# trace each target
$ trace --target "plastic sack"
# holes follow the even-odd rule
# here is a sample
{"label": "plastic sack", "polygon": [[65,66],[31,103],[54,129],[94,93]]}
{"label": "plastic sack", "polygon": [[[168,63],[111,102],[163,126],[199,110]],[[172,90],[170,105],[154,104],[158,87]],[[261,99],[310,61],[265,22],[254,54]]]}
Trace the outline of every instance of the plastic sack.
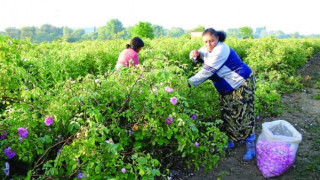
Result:
{"label": "plastic sack", "polygon": [[302,135],[288,122],[284,120],[275,120],[277,121],[267,122],[262,124],[262,132],[259,137],[257,141],[256,149],[257,157],[257,164],[260,171],[265,178],[275,177],[280,175],[289,169],[293,165],[298,147],[302,139]]}

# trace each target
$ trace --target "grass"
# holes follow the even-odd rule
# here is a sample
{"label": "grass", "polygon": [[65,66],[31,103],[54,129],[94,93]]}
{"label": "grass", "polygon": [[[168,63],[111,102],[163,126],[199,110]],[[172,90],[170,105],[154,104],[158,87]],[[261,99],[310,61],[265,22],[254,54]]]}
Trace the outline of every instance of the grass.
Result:
{"label": "grass", "polygon": [[316,84],[316,88],[320,89],[320,82],[319,80]]}
{"label": "grass", "polygon": [[308,132],[313,134],[312,141],[311,139],[312,145],[310,151],[307,153],[302,155],[303,159],[297,165],[297,175],[297,179],[318,179],[319,176],[320,178],[320,122],[318,121],[317,120],[317,124],[315,124],[306,129]]}
{"label": "grass", "polygon": [[320,100],[320,94],[316,94],[318,95],[314,95],[313,98],[313,99]]}
{"label": "grass", "polygon": [[[314,95],[313,98],[319,100],[320,100],[320,94],[316,94],[318,95]],[[320,89],[320,82],[319,80],[316,84],[316,88],[319,89]]]}

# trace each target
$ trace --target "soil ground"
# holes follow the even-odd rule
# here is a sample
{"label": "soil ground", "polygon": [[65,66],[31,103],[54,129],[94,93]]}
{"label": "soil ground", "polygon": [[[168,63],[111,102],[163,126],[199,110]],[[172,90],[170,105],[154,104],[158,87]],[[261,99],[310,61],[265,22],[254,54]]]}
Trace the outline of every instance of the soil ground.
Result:
{"label": "soil ground", "polygon": [[[282,102],[285,106],[283,114],[276,117],[262,118],[257,122],[257,128],[256,133],[258,137],[261,132],[261,124],[264,122],[269,122],[275,120],[285,120],[291,123],[302,135],[303,139],[299,146],[294,165],[290,169],[280,176],[271,179],[287,180],[300,179],[320,179],[320,108],[320,101],[313,97],[320,94],[320,53],[319,53],[309,60],[305,67],[300,70],[300,72],[303,78],[304,90],[300,92],[296,92],[282,95]],[[191,173],[188,177],[180,178],[181,179],[201,180],[206,179],[241,180],[260,180],[264,179],[257,166],[256,160],[249,163],[243,163],[241,160],[245,150],[245,144],[237,144],[236,148],[228,151],[227,155],[219,161],[219,166],[208,173],[206,173],[202,170]]]}

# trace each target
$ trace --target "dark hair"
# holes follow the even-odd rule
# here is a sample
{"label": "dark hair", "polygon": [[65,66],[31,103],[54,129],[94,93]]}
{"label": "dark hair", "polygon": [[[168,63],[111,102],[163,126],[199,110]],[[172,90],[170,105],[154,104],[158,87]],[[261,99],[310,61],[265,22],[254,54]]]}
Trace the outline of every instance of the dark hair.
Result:
{"label": "dark hair", "polygon": [[216,31],[216,30],[212,28],[207,28],[209,29],[205,29],[202,34],[203,37],[204,35],[209,34],[216,37],[220,37],[218,38],[220,42],[224,42],[226,38],[226,33],[222,31]]}
{"label": "dark hair", "polygon": [[137,37],[135,37],[131,40],[130,44],[128,44],[127,43],[126,48],[131,48],[135,50],[140,49],[138,48],[144,47],[144,43],[141,38]]}

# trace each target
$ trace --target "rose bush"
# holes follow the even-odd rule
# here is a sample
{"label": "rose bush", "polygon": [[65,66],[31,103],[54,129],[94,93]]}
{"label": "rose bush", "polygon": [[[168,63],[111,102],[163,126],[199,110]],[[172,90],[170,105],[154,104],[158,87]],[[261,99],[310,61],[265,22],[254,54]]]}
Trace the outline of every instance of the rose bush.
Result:
{"label": "rose bush", "polygon": [[[146,47],[140,54],[142,66],[133,69],[124,69],[119,72],[113,71],[113,67],[125,41],[91,41],[71,44],[62,42],[44,43],[37,45],[0,36],[0,66],[0,129],[1,141],[0,166],[10,162],[10,178],[30,177],[44,179],[51,177],[58,179],[75,178],[106,179],[113,178],[124,179],[153,178],[157,176],[166,176],[170,170],[178,165],[170,162],[179,162],[189,167],[210,169],[218,162],[228,138],[219,129],[221,122],[219,118],[218,94],[214,89],[211,82],[206,82],[202,85],[191,89],[186,85],[187,77],[193,74],[199,69],[200,65],[193,66],[188,58],[190,50],[201,46],[201,42],[187,39],[162,38],[155,40],[146,40]],[[297,40],[282,41],[273,39],[253,40],[237,40],[231,39],[227,42],[239,52],[245,61],[249,62],[257,76],[257,96],[256,111],[278,112],[280,94],[285,88],[285,83],[289,82],[298,86],[299,78],[291,79],[293,68],[286,74],[286,65],[277,68],[276,64],[282,62],[279,58],[292,64],[294,56],[298,56],[297,63],[300,67],[312,53],[319,49],[319,41]],[[271,58],[268,54],[275,52],[282,56],[262,63],[264,52]],[[249,48],[254,45],[260,45],[257,51]],[[282,55],[276,48],[284,50]],[[309,49],[304,54],[301,49]],[[289,44],[294,42],[298,48]]]}

